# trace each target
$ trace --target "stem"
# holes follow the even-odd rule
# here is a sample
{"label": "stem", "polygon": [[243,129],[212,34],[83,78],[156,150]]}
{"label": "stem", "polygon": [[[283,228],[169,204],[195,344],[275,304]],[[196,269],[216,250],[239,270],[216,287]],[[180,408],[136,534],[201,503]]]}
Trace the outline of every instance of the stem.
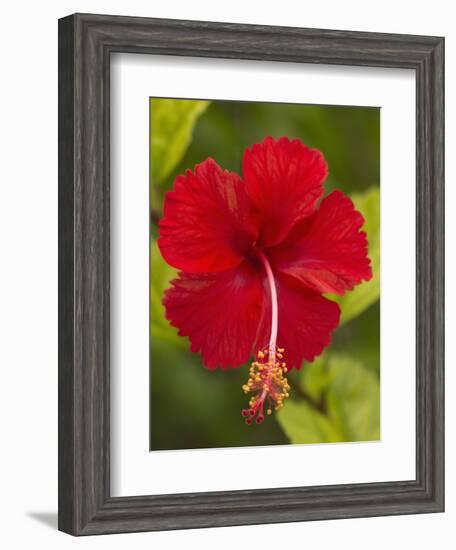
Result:
{"label": "stem", "polygon": [[275,358],[277,336],[278,330],[278,306],[277,293],[275,281],[273,273],[269,262],[267,258],[263,252],[259,251],[259,256],[265,269],[267,277],[271,298],[272,315],[271,318],[271,331],[269,345],[269,351]]}

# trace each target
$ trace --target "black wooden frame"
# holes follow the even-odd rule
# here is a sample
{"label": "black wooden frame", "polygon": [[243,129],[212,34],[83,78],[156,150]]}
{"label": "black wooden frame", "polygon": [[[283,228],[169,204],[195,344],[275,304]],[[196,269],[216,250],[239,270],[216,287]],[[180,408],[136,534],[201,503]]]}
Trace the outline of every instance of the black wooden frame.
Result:
{"label": "black wooden frame", "polygon": [[[444,38],[370,33],[76,14],[59,20],[59,529],[74,535],[80,535],[297,521],[415,513],[441,512],[444,508],[444,69]],[[110,53],[125,52],[293,62],[405,68],[416,70],[416,198],[417,202],[416,359],[416,479],[395,482],[112,498],[110,494],[110,288],[109,284],[110,216],[109,208],[110,102]]]}

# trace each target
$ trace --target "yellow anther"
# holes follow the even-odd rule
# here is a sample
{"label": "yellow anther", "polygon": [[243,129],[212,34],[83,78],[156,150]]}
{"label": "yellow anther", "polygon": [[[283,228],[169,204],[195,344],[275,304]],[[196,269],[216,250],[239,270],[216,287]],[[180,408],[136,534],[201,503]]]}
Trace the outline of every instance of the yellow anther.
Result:
{"label": "yellow anther", "polygon": [[[252,392],[249,402],[250,413],[246,408],[243,412],[244,418],[251,419],[256,414],[258,418],[262,418],[263,414],[271,415],[273,410],[278,410],[282,407],[284,399],[288,396],[288,391],[290,387],[284,373],[287,372],[286,363],[281,361],[283,357],[283,348],[271,349],[269,354],[267,349],[259,350],[256,355],[257,358],[253,360],[249,369],[249,377],[247,383],[242,386],[243,391],[247,394]],[[267,409],[263,407],[267,402],[269,406]],[[258,423],[262,423],[261,419]]]}

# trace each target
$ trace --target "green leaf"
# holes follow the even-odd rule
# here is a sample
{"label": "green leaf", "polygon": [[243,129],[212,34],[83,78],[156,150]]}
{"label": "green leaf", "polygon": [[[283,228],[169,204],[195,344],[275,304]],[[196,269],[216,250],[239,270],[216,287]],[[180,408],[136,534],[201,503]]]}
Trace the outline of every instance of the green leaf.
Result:
{"label": "green leaf", "polygon": [[289,399],[285,403],[283,408],[277,413],[277,420],[284,430],[291,443],[297,444],[304,443],[315,443],[343,441],[344,439],[342,434],[334,423],[306,401]]}
{"label": "green leaf", "polygon": [[347,441],[361,441],[378,440],[380,436],[380,387],[378,379],[373,372],[366,368],[359,362],[348,356],[338,355],[329,356],[329,369],[332,375],[332,381],[327,393],[326,398],[328,416],[344,435]]}
{"label": "green leaf", "polygon": [[151,241],[150,260],[150,328],[152,341],[162,339],[174,344],[180,348],[186,347],[187,343],[186,339],[179,336],[176,329],[170,325],[166,319],[162,300],[164,292],[170,285],[170,281],[177,275],[177,271],[166,263],[163,259],[161,255],[155,240]]}
{"label": "green leaf", "polygon": [[299,374],[299,380],[301,388],[316,404],[321,400],[323,393],[331,382],[331,375],[323,358],[323,356],[319,356],[311,363],[306,363],[303,365]]}
{"label": "green leaf", "polygon": [[[293,444],[350,441],[368,441],[380,439],[380,388],[378,380],[374,373],[365,367],[362,363],[344,355],[332,355],[328,353],[311,364],[304,364],[300,376],[300,390],[297,398],[287,400],[278,414],[278,421]],[[301,392],[306,398],[298,398]]]}
{"label": "green leaf", "polygon": [[177,165],[182,158],[190,142],[194,126],[198,118],[206,109],[209,105],[209,101],[191,100],[182,100],[151,98],[150,103],[150,127],[151,135],[150,144],[151,180],[152,184],[162,184],[166,178]]}
{"label": "green leaf", "polygon": [[359,285],[352,291],[348,292],[343,296],[330,296],[331,299],[337,301],[341,308],[341,318],[340,325],[344,324],[360,314],[379,299],[380,293],[380,192],[378,187],[373,187],[363,193],[355,194],[351,196],[356,208],[362,213],[365,219],[365,223],[363,229],[367,234],[369,246],[369,254],[372,264],[373,275],[372,279]]}

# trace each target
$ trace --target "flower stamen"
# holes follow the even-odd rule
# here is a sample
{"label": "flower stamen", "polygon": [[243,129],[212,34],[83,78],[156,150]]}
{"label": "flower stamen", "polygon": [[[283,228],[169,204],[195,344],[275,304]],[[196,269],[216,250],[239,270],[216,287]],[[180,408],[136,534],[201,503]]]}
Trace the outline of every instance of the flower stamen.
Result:
{"label": "flower stamen", "polygon": [[273,409],[277,411],[283,406],[283,401],[289,394],[290,387],[285,374],[287,371],[286,364],[274,356],[275,355],[282,355],[284,350],[281,348],[276,349],[276,354],[271,354],[269,348],[258,352],[256,360],[252,362],[250,369],[248,382],[243,387],[244,394],[254,393],[249,402],[249,409],[242,409],[242,414],[249,426],[255,418],[256,424],[261,424],[264,420],[265,416],[264,412],[265,404],[267,404],[266,414],[271,415]]}
{"label": "flower stamen", "polygon": [[248,382],[243,387],[245,394],[254,393],[249,402],[249,409],[242,409],[242,415],[246,420],[246,424],[250,425],[256,415],[256,423],[261,424],[264,420],[264,406],[266,401],[268,406],[266,413],[268,415],[272,414],[272,410],[279,410],[283,405],[283,401],[289,394],[290,387],[285,376],[287,369],[286,364],[283,360],[284,348],[277,348],[278,320],[278,309],[277,292],[273,273],[269,262],[263,252],[258,253],[265,269],[271,298],[271,332],[268,348],[258,351],[256,360],[251,363]]}

